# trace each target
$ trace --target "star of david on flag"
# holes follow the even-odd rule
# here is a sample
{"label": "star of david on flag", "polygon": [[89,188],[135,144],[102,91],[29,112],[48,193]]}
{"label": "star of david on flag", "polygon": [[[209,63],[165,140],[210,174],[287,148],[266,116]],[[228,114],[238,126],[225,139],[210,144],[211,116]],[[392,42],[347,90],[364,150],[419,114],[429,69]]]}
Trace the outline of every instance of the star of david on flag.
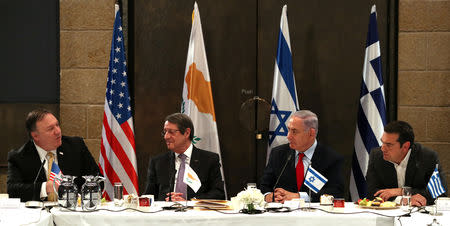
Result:
{"label": "star of david on flag", "polygon": [[307,171],[304,182],[305,185],[313,191],[313,192],[318,193],[325,184],[327,183],[328,179],[326,178],[321,174],[313,168],[310,166]]}
{"label": "star of david on flag", "polygon": [[61,176],[63,175],[58,165],[54,162],[53,161],[51,171],[49,177],[49,181],[55,181],[56,184],[60,185],[61,181],[62,181]]}
{"label": "star of david on flag", "polygon": [[287,121],[292,113],[299,110],[298,104],[297,93],[294,74],[293,72],[291,48],[287,16],[287,6],[284,4],[282,11],[278,42],[277,54],[275,62],[271,107],[269,129],[269,139],[266,162],[267,165],[271,149],[275,147],[288,142],[287,137],[288,132],[287,125]]}

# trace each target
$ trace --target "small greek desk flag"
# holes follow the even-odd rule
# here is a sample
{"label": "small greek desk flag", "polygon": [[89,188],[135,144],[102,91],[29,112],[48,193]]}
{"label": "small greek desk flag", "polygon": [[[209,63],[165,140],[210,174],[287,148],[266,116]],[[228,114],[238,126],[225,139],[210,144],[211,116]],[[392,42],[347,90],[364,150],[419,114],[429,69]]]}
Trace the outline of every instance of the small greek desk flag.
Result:
{"label": "small greek desk flag", "polygon": [[430,193],[434,200],[436,198],[445,192],[445,188],[443,186],[441,182],[440,175],[438,169],[438,164],[436,164],[436,167],[432,175],[431,176],[429,181],[427,187]]}
{"label": "small greek desk flag", "polygon": [[320,191],[323,186],[327,183],[328,179],[326,178],[313,168],[310,166],[308,169],[308,170],[305,177],[304,184],[314,192],[317,193]]}

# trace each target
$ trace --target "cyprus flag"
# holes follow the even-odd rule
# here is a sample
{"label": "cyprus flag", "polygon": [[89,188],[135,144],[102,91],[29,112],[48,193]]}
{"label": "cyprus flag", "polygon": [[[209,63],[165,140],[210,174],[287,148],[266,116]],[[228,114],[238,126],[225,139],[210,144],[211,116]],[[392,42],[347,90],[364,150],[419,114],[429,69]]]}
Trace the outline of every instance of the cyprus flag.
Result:
{"label": "cyprus flag", "polygon": [[[206,55],[199,12],[197,4],[195,1],[192,17],[192,25],[189,43],[182,96],[183,100],[181,108],[181,113],[188,115],[192,119],[194,126],[194,135],[193,144],[199,148],[219,154],[220,162],[222,162],[221,158],[219,142],[211,87],[211,83]],[[224,178],[223,169],[221,166],[222,179]]]}

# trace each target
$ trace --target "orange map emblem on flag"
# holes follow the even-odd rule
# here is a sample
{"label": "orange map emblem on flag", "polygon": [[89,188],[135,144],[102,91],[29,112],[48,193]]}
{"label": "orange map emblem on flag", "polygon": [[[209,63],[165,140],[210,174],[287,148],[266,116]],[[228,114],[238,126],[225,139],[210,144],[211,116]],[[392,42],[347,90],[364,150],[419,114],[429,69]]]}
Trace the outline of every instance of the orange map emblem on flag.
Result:
{"label": "orange map emblem on flag", "polygon": [[212,97],[210,82],[205,80],[202,71],[198,70],[195,63],[193,63],[189,66],[189,70],[187,74],[185,79],[187,86],[188,93],[187,95],[188,99],[191,99],[196,105],[199,111],[203,113],[210,114],[213,116],[213,120],[216,121],[213,104]]}

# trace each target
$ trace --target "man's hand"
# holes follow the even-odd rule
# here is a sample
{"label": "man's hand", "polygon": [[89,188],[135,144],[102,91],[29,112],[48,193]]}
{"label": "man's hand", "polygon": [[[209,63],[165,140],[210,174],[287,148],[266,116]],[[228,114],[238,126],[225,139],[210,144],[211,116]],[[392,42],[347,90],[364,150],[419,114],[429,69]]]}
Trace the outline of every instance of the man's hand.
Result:
{"label": "man's hand", "polygon": [[426,198],[424,197],[420,194],[416,194],[412,196],[411,197],[411,206],[426,206],[427,202]]}
{"label": "man's hand", "polygon": [[374,195],[376,198],[377,196],[381,198],[385,201],[389,200],[391,197],[400,196],[402,195],[402,188],[392,188],[388,189],[382,189],[377,191]]}
{"label": "man's hand", "polygon": [[[172,192],[170,193],[165,194],[168,196],[171,196],[171,200],[174,201],[185,201],[185,200],[182,196],[183,194],[182,193]],[[169,201],[169,197],[165,197],[167,198],[164,200]]]}
{"label": "man's hand", "polygon": [[265,202],[269,203],[272,202],[273,198],[273,193],[270,193],[266,195],[265,198]]}
{"label": "man's hand", "polygon": [[285,190],[286,189],[280,188],[276,188],[275,191],[275,202],[279,202],[283,203],[288,200],[291,200],[295,198],[299,198],[299,194],[297,193],[290,192]]}

